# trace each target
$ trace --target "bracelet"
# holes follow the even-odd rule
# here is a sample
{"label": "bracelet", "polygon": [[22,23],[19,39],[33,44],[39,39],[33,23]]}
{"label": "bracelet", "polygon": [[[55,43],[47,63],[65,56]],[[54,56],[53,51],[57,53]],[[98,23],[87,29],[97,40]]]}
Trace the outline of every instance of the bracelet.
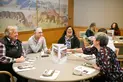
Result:
{"label": "bracelet", "polygon": [[12,61],[12,63],[16,63],[16,59],[13,58]]}

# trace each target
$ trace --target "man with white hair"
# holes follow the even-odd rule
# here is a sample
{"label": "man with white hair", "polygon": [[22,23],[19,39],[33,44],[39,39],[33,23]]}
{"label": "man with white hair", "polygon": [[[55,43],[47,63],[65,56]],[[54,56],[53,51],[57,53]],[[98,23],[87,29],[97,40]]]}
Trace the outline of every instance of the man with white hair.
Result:
{"label": "man with white hair", "polygon": [[51,51],[47,49],[46,41],[44,37],[43,38],[43,33],[41,27],[37,27],[34,31],[34,35],[33,35],[29,38],[28,43],[29,47],[28,48],[27,53],[35,53],[39,52],[43,50],[43,51],[48,53]]}
{"label": "man with white hair", "polygon": [[[13,71],[12,67],[13,63],[20,63],[25,61],[24,55],[26,54],[24,53],[22,47],[21,42],[22,41],[18,40],[18,36],[17,27],[15,26],[8,26],[5,30],[4,34],[6,35],[0,40],[0,70],[6,71],[10,72],[13,76],[17,77],[17,82],[27,82],[27,79],[24,78],[18,75]],[[3,82],[10,82],[10,77],[6,75],[0,75],[0,81]]]}

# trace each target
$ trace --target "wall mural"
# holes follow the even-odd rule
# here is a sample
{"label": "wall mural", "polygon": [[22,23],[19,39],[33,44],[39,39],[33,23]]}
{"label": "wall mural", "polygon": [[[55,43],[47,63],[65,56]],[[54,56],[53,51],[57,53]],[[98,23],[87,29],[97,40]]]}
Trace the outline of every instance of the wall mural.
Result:
{"label": "wall mural", "polygon": [[20,32],[21,31],[28,31],[34,29],[37,25],[37,23],[39,27],[40,26],[44,29],[51,28],[55,28],[62,27],[68,25],[68,0],[0,0],[0,32],[3,32],[6,26],[11,25],[17,25]]}

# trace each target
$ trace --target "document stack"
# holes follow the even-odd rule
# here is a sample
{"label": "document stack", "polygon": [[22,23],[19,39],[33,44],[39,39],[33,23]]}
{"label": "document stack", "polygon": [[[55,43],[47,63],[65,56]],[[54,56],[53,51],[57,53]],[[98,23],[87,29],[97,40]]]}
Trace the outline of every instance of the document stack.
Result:
{"label": "document stack", "polygon": [[51,51],[53,61],[56,63],[61,64],[67,61],[67,55],[66,57],[67,51],[67,46],[63,44],[52,44],[52,53]]}

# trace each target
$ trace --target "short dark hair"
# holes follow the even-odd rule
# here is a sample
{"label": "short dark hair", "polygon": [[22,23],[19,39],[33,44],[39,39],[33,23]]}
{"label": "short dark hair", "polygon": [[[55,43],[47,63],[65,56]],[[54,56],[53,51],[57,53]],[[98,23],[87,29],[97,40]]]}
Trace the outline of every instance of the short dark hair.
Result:
{"label": "short dark hair", "polygon": [[103,32],[107,34],[107,30],[105,28],[101,28],[97,31],[99,32]]}

